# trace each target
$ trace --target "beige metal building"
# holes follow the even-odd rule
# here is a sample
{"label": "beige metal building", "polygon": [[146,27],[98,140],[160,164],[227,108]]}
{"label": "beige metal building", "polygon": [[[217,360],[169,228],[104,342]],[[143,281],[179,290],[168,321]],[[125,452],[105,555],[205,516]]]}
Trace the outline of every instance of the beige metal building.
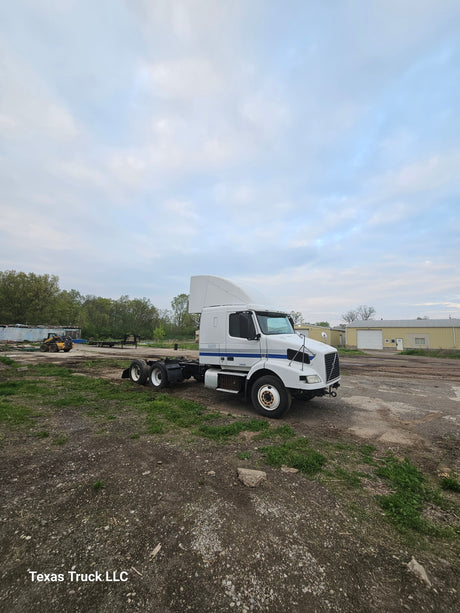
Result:
{"label": "beige metal building", "polygon": [[295,326],[295,331],[300,334],[318,341],[323,342],[335,347],[345,346],[346,328],[333,328],[314,325],[306,324],[300,324]]}
{"label": "beige metal building", "polygon": [[426,349],[458,349],[460,345],[460,319],[428,320],[361,320],[350,323],[346,328],[346,344],[347,348],[368,349],[385,349],[402,350],[411,348]]}

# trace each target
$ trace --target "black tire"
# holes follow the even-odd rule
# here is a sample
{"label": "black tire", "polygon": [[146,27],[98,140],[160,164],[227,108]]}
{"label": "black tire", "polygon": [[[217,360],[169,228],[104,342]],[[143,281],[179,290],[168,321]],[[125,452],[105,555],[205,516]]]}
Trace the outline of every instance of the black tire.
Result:
{"label": "black tire", "polygon": [[49,345],[49,351],[54,353],[59,351],[57,344],[53,343]]}
{"label": "black tire", "polygon": [[254,407],[259,414],[269,418],[281,418],[287,412],[291,405],[292,399],[289,390],[285,388],[281,380],[274,376],[267,375],[256,380],[253,385],[251,391],[251,400]]}
{"label": "black tire", "polygon": [[205,378],[205,373],[207,369],[207,367],[202,367],[198,372],[193,375],[194,378],[197,382],[202,383],[204,382]]}
{"label": "black tire", "polygon": [[159,363],[154,363],[150,371],[149,383],[152,388],[157,389],[162,389],[168,385],[168,380],[167,371],[163,364]]}
{"label": "black tire", "polygon": [[145,360],[134,360],[131,364],[129,368],[129,377],[133,383],[141,385],[145,384],[148,378],[149,374],[149,368]]}
{"label": "black tire", "polygon": [[43,352],[48,352],[49,350],[49,348],[47,344],[43,343],[40,346],[40,351]]}

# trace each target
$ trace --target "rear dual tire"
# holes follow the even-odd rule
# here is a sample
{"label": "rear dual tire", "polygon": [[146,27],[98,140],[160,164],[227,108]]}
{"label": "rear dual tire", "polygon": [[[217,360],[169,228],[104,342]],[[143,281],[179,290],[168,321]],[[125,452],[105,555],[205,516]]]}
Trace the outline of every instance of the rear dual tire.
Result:
{"label": "rear dual tire", "polygon": [[149,366],[145,360],[134,360],[129,367],[129,377],[134,384],[144,385],[148,381],[151,387],[155,389],[161,389],[167,386],[168,382],[168,378],[166,368],[160,363],[154,363],[152,367]]}
{"label": "rear dual tire", "polygon": [[129,377],[133,383],[137,384],[142,385],[146,383],[149,376],[149,367],[145,360],[134,360],[131,364],[129,368]]}
{"label": "rear dual tire", "polygon": [[161,389],[167,386],[168,380],[166,368],[161,364],[158,363],[153,365],[151,369],[150,374],[149,382],[151,387],[155,389]]}

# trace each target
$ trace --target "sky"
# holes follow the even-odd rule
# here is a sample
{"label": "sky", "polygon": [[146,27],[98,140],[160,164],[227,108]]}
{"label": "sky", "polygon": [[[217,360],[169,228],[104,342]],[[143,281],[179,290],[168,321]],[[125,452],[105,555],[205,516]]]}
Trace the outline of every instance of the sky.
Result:
{"label": "sky", "polygon": [[301,313],[306,322],[328,321],[334,326],[342,321],[342,314],[361,305],[373,306],[376,319],[460,318],[460,3],[456,0],[95,0],[17,0],[0,4],[0,270],[58,275],[60,288],[108,298],[148,298],[157,308],[166,309],[176,295],[188,292],[190,275],[217,275],[260,291],[274,304]]}

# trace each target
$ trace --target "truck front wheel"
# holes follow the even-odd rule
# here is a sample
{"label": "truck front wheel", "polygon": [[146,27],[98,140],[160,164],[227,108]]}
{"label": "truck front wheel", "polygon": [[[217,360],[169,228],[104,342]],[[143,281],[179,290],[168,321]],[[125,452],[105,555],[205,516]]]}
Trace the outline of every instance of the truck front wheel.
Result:
{"label": "truck front wheel", "polygon": [[252,403],[257,412],[265,417],[274,418],[280,418],[287,412],[291,405],[291,395],[289,391],[277,377],[273,376],[264,376],[254,382],[251,392],[251,397]]}

